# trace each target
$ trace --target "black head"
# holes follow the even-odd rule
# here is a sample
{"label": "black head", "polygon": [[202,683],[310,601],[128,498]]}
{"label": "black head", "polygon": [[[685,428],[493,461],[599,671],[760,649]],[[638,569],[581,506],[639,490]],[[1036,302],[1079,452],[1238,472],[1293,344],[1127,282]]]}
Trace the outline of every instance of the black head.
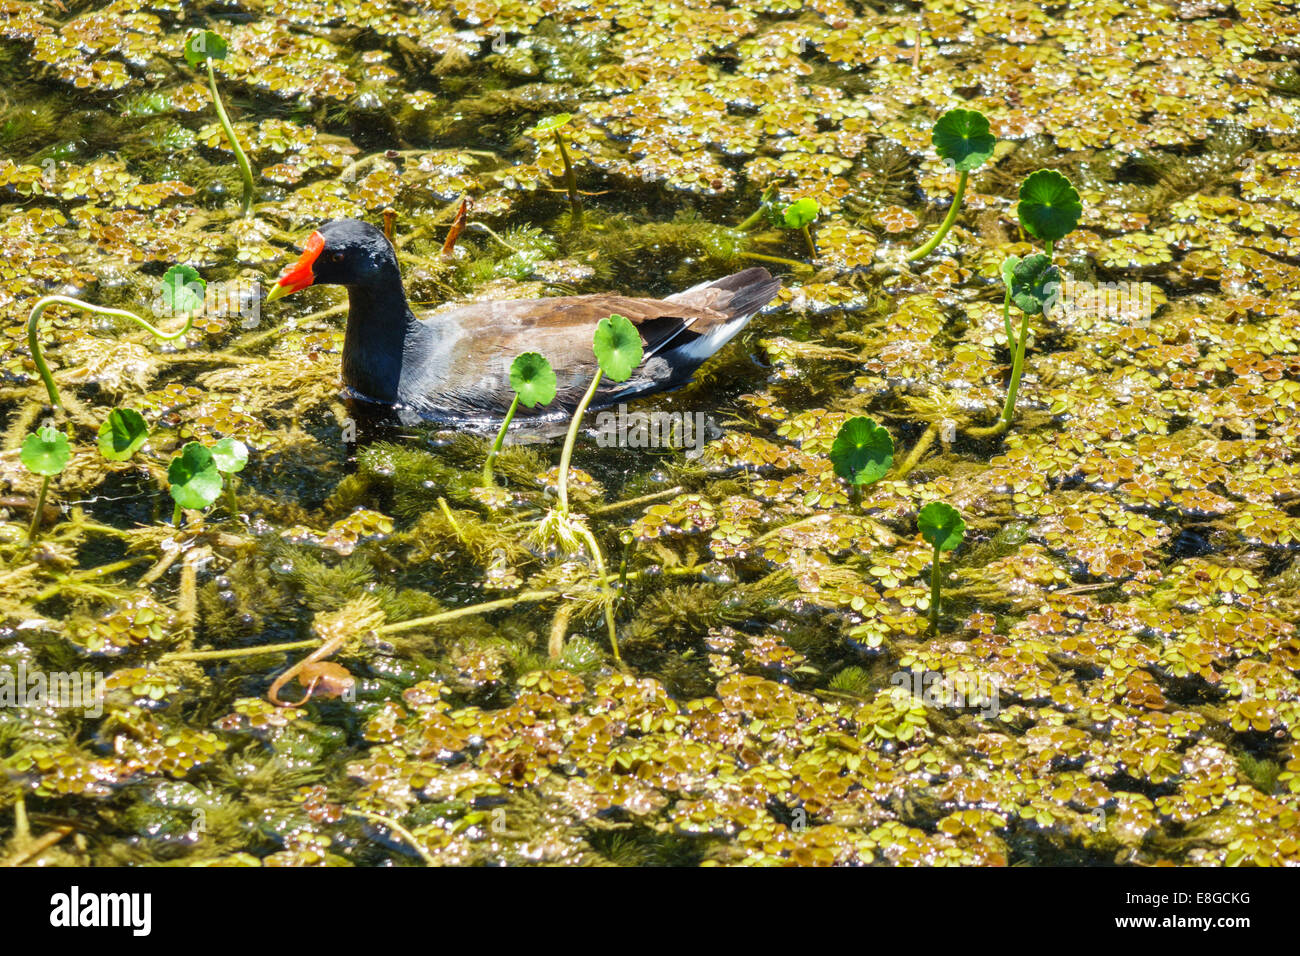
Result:
{"label": "black head", "polygon": [[325,223],[309,237],[299,260],[283,273],[267,297],[267,303],[311,285],[333,284],[354,287],[380,287],[391,285],[400,290],[401,282],[396,256],[392,245],[378,228],[359,220],[341,219]]}

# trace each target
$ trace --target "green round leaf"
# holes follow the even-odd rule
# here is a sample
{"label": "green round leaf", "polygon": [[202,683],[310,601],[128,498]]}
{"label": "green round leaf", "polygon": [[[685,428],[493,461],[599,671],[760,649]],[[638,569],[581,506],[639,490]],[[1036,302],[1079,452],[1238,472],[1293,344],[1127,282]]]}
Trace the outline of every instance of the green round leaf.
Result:
{"label": "green round leaf", "polygon": [[964,538],[965,524],[958,511],[945,502],[932,502],[921,509],[918,518],[918,527],[923,538],[934,547],[941,551],[956,549]]}
{"label": "green round leaf", "polygon": [[887,473],[893,462],[893,442],[889,433],[870,418],[859,416],[848,420],[841,426],[832,445],[830,457],[837,475],[854,485],[866,485],[877,481]]}
{"label": "green round leaf", "polygon": [[510,368],[510,384],[519,397],[522,404],[529,408],[550,403],[556,395],[557,378],[548,361],[537,352],[525,352],[516,357]]}
{"label": "green round leaf", "polygon": [[63,471],[70,458],[70,448],[67,436],[50,425],[38,429],[27,435],[21,447],[20,458],[23,465],[32,473],[43,476],[53,476]]}
{"label": "green round leaf", "polygon": [[538,137],[551,134],[569,124],[573,120],[573,115],[569,113],[564,113],[544,118],[529,130],[529,134]]}
{"label": "green round leaf", "polygon": [[981,112],[969,110],[956,109],[946,112],[933,127],[932,140],[940,157],[949,162],[959,171],[968,172],[980,166],[992,156],[996,143],[996,138],[990,131],[989,121]]}
{"label": "green round leaf", "polygon": [[225,60],[228,50],[227,41],[215,32],[208,30],[192,33],[187,39],[184,50],[184,55],[187,62],[191,67],[197,67],[206,59]]}
{"label": "green round leaf", "polygon": [[1014,270],[1021,261],[1020,257],[1013,255],[1009,255],[1004,261],[1001,267],[1001,273],[1003,278],[1004,284],[1008,287],[1012,286]]}
{"label": "green round leaf", "polygon": [[593,338],[593,347],[603,373],[615,382],[626,381],[642,360],[643,350],[640,334],[630,320],[620,315],[612,315],[599,322]]}
{"label": "green round leaf", "polygon": [[201,510],[216,500],[222,489],[222,477],[211,450],[197,442],[190,442],[183,447],[180,454],[173,459],[168,470],[168,478],[171,496],[182,509]]}
{"label": "green round leaf", "polygon": [[785,207],[782,217],[784,226],[789,229],[800,229],[816,220],[820,211],[817,202],[813,199],[804,197]]}
{"label": "green round leaf", "polygon": [[206,284],[194,268],[187,265],[175,265],[168,269],[162,279],[162,296],[165,306],[173,313],[186,314],[201,309],[204,303]]}
{"label": "green round leaf", "polygon": [[1041,169],[1029,175],[1019,189],[1018,215],[1022,226],[1030,235],[1048,242],[1056,242],[1075,228],[1082,214],[1082,204],[1078,193],[1065,176],[1053,170]]}
{"label": "green round leaf", "polygon": [[1021,310],[1030,315],[1044,313],[1054,305],[1060,288],[1061,274],[1048,255],[1040,253],[1021,259],[1012,269],[1011,288],[1013,301]]}
{"label": "green round leaf", "polygon": [[211,451],[217,467],[219,471],[225,474],[232,474],[243,470],[248,460],[248,448],[242,441],[232,438],[226,438],[219,441],[212,446]]}
{"label": "green round leaf", "polygon": [[98,446],[104,458],[111,461],[124,461],[130,458],[141,446],[148,437],[149,430],[144,418],[137,412],[128,408],[114,408],[98,431]]}

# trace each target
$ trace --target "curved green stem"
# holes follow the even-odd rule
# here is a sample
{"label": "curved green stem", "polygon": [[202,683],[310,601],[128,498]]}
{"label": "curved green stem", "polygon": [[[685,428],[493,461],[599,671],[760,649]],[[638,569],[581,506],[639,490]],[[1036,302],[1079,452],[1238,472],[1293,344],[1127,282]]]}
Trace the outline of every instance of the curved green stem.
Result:
{"label": "curved green stem", "polygon": [[190,331],[194,320],[194,313],[190,313],[183,328],[173,333],[164,332],[134,313],[129,311],[99,306],[71,297],[54,295],[40,299],[34,306],[29,316],[27,329],[28,343],[31,354],[46,388],[51,404],[56,408],[62,407],[58,391],[48,366],[44,359],[40,341],[40,320],[46,308],[55,304],[62,304],[82,309],[98,315],[130,319],[159,339],[171,341],[180,338]]}
{"label": "curved green stem", "polygon": [[516,394],[508,410],[499,432],[487,455],[482,472],[482,483],[484,487],[490,487],[494,482],[493,463],[503,444],[509,426],[518,408],[520,397]]}
{"label": "curved green stem", "polygon": [[777,188],[777,184],[771,184],[763,191],[758,209],[734,228],[740,231],[746,231],[758,223],[764,216],[767,207],[775,194]]}
{"label": "curved green stem", "polygon": [[806,270],[810,268],[809,264],[786,258],[751,252],[740,252],[739,257],[785,265],[797,270]]}
{"label": "curved green stem", "polygon": [[575,521],[575,529],[586,542],[592,553],[604,597],[603,603],[608,632],[615,662],[622,669],[622,664],[616,634],[616,629],[613,614],[613,594],[608,581],[602,553],[594,535],[586,525]]}
{"label": "curved green stem", "polygon": [[810,259],[815,260],[818,254],[809,226],[805,225],[800,229],[806,241],[809,252]]}
{"label": "curved green stem", "polygon": [[558,485],[559,512],[567,518],[569,513],[568,492],[568,475],[570,462],[583,416],[592,399],[603,376],[603,370],[598,369],[591,384],[576,409],[567,434],[560,461]]}
{"label": "curved green stem", "polygon": [[34,543],[42,518],[48,490],[52,476],[46,475],[43,479],[28,533],[28,543]]}
{"label": "curved green stem", "polygon": [[636,541],[635,535],[626,528],[622,533],[623,550],[621,556],[617,593],[620,604],[625,595],[628,576],[628,562]]}
{"label": "curved green stem", "polygon": [[437,866],[437,861],[412,833],[394,819],[374,812],[349,808],[345,808],[344,812],[349,815],[388,827],[413,849],[427,866]]}
{"label": "curved green stem", "polygon": [[205,59],[214,105],[220,124],[235,155],[243,180],[242,212],[244,216],[248,215],[253,201],[255,188],[252,172],[247,158],[239,143],[225,110],[217,86],[211,58]]}
{"label": "curved green stem", "polygon": [[942,240],[949,231],[955,222],[960,210],[968,178],[968,171],[961,171],[959,175],[956,192],[949,210],[938,230],[931,239],[908,255],[908,261],[912,261],[922,258],[930,253]]}
{"label": "curved green stem", "polygon": [[553,133],[563,162],[565,171],[565,182],[572,215],[576,219],[581,216],[581,204],[578,194],[576,176],[563,139],[558,130]]}
{"label": "curved green stem", "polygon": [[938,434],[938,427],[931,423],[916,443],[906,459],[901,464],[896,475],[894,476],[895,480],[901,480],[906,477],[933,443]]}
{"label": "curved green stem", "polygon": [[931,590],[930,613],[931,631],[937,634],[939,621],[940,603],[940,582],[941,552],[937,546],[934,551],[931,581]]}
{"label": "curved green stem", "polygon": [[1023,313],[1021,327],[1013,362],[1012,374],[1008,389],[1007,397],[1002,418],[1007,427],[1011,424],[1020,381],[1023,370],[1027,342],[1029,317],[1028,313]]}

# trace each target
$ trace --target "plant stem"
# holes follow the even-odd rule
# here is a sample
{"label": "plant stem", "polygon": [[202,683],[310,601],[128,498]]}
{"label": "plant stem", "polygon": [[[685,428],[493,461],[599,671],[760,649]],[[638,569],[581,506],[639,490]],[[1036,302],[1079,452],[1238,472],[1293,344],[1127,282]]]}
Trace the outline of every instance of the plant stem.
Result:
{"label": "plant stem", "polygon": [[237,161],[243,180],[242,212],[245,217],[250,211],[254,196],[254,180],[248,160],[240,145],[227,115],[217,87],[212,58],[205,58],[210,87],[217,116]]}
{"label": "plant stem", "polygon": [[930,611],[931,633],[937,633],[939,620],[940,598],[940,580],[941,552],[937,546],[934,551],[931,581],[931,602]]}
{"label": "plant stem", "polygon": [[613,655],[616,663],[621,669],[622,665],[616,634],[616,630],[613,612],[613,593],[609,585],[602,553],[593,534],[585,524],[578,522],[575,527],[579,534],[583,537],[591,551],[597,566],[597,571],[604,597],[603,601],[606,621]]}
{"label": "plant stem", "polygon": [[467,616],[472,616],[530,601],[541,601],[563,596],[561,591],[526,591],[513,596],[454,609],[423,617],[384,625],[375,629],[378,634],[390,634],[441,623]]}
{"label": "plant stem", "polygon": [[1005,330],[1008,342],[1008,346],[1011,353],[1014,356],[1016,349],[1016,339],[1014,335],[1013,326],[1010,317],[1009,311],[1011,299],[1011,288],[1007,284],[1004,296],[1004,309],[1003,313]]}
{"label": "plant stem", "polygon": [[938,433],[938,429],[936,425],[931,424],[914,446],[908,456],[900,466],[895,478],[899,480],[907,476],[916,465],[925,452],[933,443]]}
{"label": "plant stem", "polygon": [[[480,220],[476,220],[469,224],[468,228],[484,231],[503,246],[517,253],[522,253],[524,250],[517,246],[513,245],[505,240],[488,226]],[[346,311],[348,307],[346,304],[339,310]]]}
{"label": "plant stem", "polygon": [[675,486],[671,488],[634,498],[627,499],[593,509],[588,512],[588,516],[594,516],[625,508],[631,507],[674,496],[683,492],[683,486]]}
{"label": "plant stem", "polygon": [[517,410],[520,400],[520,396],[516,393],[494,442],[489,451],[484,464],[482,474],[482,485],[487,488],[494,484],[493,464],[494,460],[502,446],[509,426]]}
{"label": "plant stem", "polygon": [[[527,591],[512,596],[453,609],[427,616],[383,625],[374,629],[377,634],[391,634],[444,623],[464,617],[473,616],[511,607],[521,603],[544,601],[565,596],[561,590]],[[304,640],[242,648],[171,652],[163,654],[157,659],[159,663],[188,660],[219,660],[240,658],[318,648],[323,644],[320,639],[313,638]],[[664,576],[685,576],[699,573],[698,568],[663,568]],[[640,579],[641,572],[628,572],[627,580]]]}
{"label": "plant stem", "polygon": [[438,501],[440,509],[450,525],[459,540],[464,544],[464,534],[461,528],[444,497],[439,496]]}
{"label": "plant stem", "polygon": [[1020,381],[1023,370],[1027,340],[1029,317],[1028,313],[1023,313],[1021,327],[1014,359],[1011,378],[1008,388],[1006,403],[1002,417],[1007,427],[1011,424]]}
{"label": "plant stem", "polygon": [[1053,242],[1050,240],[1045,240],[1045,250],[1050,265],[1053,254]]}
{"label": "plant stem", "polygon": [[956,191],[949,210],[938,230],[931,239],[908,255],[908,261],[912,261],[922,258],[927,255],[939,244],[955,222],[961,206],[967,183],[968,171],[960,171]]}
{"label": "plant stem", "polygon": [[740,257],[786,265],[795,269],[802,270],[810,268],[808,263],[806,263],[786,258],[751,252],[740,252]]}
{"label": "plant stem", "polygon": [[413,849],[427,866],[437,866],[437,861],[423,845],[417,840],[413,834],[394,819],[377,813],[349,808],[345,808],[344,812],[349,815],[364,819],[373,824],[379,824],[387,827],[395,833]]}
{"label": "plant stem", "polygon": [[806,241],[809,252],[810,260],[816,260],[818,253],[809,226],[805,225],[800,229]]}
{"label": "plant stem", "polygon": [[46,475],[43,479],[28,533],[28,544],[35,541],[42,517],[48,489],[52,476]]}
{"label": "plant stem", "polygon": [[622,535],[623,548],[621,558],[617,593],[620,605],[625,594],[628,575],[628,562],[636,541],[635,535],[629,530],[625,530]]}
{"label": "plant stem", "polygon": [[175,503],[173,512],[172,523],[178,528],[182,527],[183,517],[183,510],[179,503]]}
{"label": "plant stem", "polygon": [[567,634],[569,622],[573,612],[573,604],[563,603],[557,610],[553,618],[551,629],[548,640],[548,658],[553,661],[558,659],[563,654],[564,640]]}
{"label": "plant stem", "polygon": [[558,485],[559,512],[567,518],[569,513],[568,492],[568,472],[573,450],[585,411],[592,400],[603,375],[603,369],[598,369],[591,384],[576,409],[567,434],[560,461]]}
{"label": "plant stem", "polygon": [[557,129],[553,134],[559,150],[565,169],[565,182],[572,215],[575,220],[580,218],[582,210],[577,188],[576,175],[562,137]]}
{"label": "plant stem", "polygon": [[190,313],[183,328],[174,333],[165,333],[134,313],[128,311],[98,306],[72,297],[54,295],[42,298],[34,306],[29,316],[27,330],[28,343],[34,362],[45,385],[51,404],[56,408],[62,407],[58,391],[42,352],[40,341],[40,321],[46,308],[56,303],[79,308],[94,314],[130,319],[161,340],[170,341],[183,337],[192,327],[195,313]]}
{"label": "plant stem", "polygon": [[763,217],[767,207],[775,193],[777,188],[777,184],[771,184],[764,191],[761,197],[758,209],[734,228],[740,231],[746,231],[758,223]]}

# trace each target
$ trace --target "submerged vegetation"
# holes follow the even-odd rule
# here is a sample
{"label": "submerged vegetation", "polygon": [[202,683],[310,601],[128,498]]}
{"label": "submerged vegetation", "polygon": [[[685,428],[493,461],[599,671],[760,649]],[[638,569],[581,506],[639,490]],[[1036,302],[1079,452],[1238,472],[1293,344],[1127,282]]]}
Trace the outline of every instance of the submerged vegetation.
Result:
{"label": "submerged vegetation", "polygon": [[[1300,864],[1300,279],[1295,20],[1283,6],[931,4],[896,15],[860,5],[390,2],[182,9],[14,0],[0,6],[0,225],[4,438],[0,500],[0,862],[19,864],[1097,864]],[[760,262],[784,272],[781,296],[682,390],[630,408],[705,418],[696,443],[597,444],[587,403],[603,378],[624,379],[644,356],[632,323],[611,315],[592,344],[601,368],[561,442],[422,427],[373,428],[337,392],[345,296],[311,289],[271,324],[257,311],[262,287],[306,233],[338,216],[387,222],[412,298],[427,304],[613,290],[661,296]],[[30,696],[10,674],[56,673],[98,689],[89,707]],[[509,384],[528,409],[553,401],[556,368],[529,352]],[[940,678],[953,694],[899,693],[899,678]]]}

